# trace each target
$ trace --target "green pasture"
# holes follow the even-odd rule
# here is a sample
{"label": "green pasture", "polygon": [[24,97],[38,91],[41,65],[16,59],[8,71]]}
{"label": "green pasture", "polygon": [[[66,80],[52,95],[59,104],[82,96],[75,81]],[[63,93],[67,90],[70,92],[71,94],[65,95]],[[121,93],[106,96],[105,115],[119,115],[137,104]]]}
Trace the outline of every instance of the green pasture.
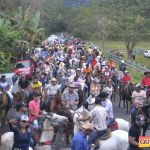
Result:
{"label": "green pasture", "polygon": [[[105,44],[104,43],[106,49],[126,49],[125,44],[123,41],[106,41]],[[150,42],[145,41],[147,42],[139,42],[136,46],[135,48],[150,49]],[[93,44],[94,42],[97,46],[102,47],[102,42],[97,40],[93,40]]]}
{"label": "green pasture", "polygon": [[[124,49],[125,51],[126,47],[125,49],[125,45],[123,41],[106,41],[105,44],[105,48],[111,50],[117,49],[117,50],[121,49],[120,50]],[[138,83],[140,82],[142,77],[143,77],[143,72],[138,71],[135,69],[129,67],[127,68],[130,73],[130,74],[132,78],[132,82],[134,83]],[[145,58],[144,55],[136,55],[134,63],[138,64],[142,66],[146,66],[149,70],[150,68],[150,58]],[[136,46],[135,48],[144,49],[150,49],[150,42],[139,42]],[[102,43],[97,41],[92,42],[95,43],[96,43],[97,46],[101,48],[102,47]],[[124,53],[124,58],[122,59],[127,60],[128,60],[127,53]]]}

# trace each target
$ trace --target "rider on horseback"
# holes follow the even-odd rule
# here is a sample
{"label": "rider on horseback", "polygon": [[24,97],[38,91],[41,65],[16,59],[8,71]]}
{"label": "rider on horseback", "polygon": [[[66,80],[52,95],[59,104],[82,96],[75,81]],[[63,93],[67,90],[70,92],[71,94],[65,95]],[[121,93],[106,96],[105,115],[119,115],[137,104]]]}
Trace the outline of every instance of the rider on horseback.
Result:
{"label": "rider on horseback", "polygon": [[11,92],[9,91],[9,87],[10,87],[9,83],[8,83],[5,75],[2,75],[0,81],[0,95],[2,95],[3,91],[5,93],[6,92],[7,97],[8,95],[8,103],[11,105],[13,102],[13,96]]}
{"label": "rider on horseback", "polygon": [[96,144],[96,149],[97,148],[100,146],[97,144],[96,143],[97,139],[98,139],[107,132],[106,120],[108,116],[106,109],[104,108],[100,105],[102,101],[102,99],[98,96],[95,101],[95,106],[90,113],[89,116],[88,116],[85,118],[77,118],[77,121],[86,121],[88,120],[93,121],[94,127],[96,130],[91,133],[89,137],[89,143],[92,147],[93,146]]}
{"label": "rider on horseback", "polygon": [[70,84],[69,87],[69,89],[65,91],[64,90],[63,97],[63,102],[61,103],[65,104],[63,105],[72,109],[72,110],[76,110],[77,108],[77,106],[79,102],[79,96],[77,92],[75,90],[75,85],[74,84]]}
{"label": "rider on horseback", "polygon": [[128,71],[126,69],[124,72],[124,75],[121,79],[121,80],[123,84],[129,84],[131,80],[131,76],[130,76]]}
{"label": "rider on horseback", "polygon": [[141,81],[141,85],[145,88],[145,91],[147,91],[149,85],[150,87],[150,72],[146,71],[148,72],[144,72],[144,76]]}
{"label": "rider on horseback", "polygon": [[56,78],[52,78],[51,81],[51,83],[46,86],[44,92],[45,92],[46,100],[45,104],[47,112],[48,111],[49,111],[50,102],[51,100],[60,88],[60,87],[57,83],[57,82]]}
{"label": "rider on horseback", "polygon": [[18,85],[20,89],[25,95],[26,98],[29,97],[29,93],[28,88],[29,90],[29,83],[30,85],[29,81],[25,78],[25,75],[21,77],[18,83]]}

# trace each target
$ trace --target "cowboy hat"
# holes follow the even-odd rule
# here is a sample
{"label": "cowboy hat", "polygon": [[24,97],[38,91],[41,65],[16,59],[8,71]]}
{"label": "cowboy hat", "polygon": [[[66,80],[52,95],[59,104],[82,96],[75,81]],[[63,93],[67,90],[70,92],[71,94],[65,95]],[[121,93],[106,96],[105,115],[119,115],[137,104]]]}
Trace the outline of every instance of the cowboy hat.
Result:
{"label": "cowboy hat", "polygon": [[106,98],[110,95],[106,92],[101,92],[98,96],[98,97],[102,98]]}
{"label": "cowboy hat", "polygon": [[72,83],[68,85],[68,87],[73,88],[77,87]]}
{"label": "cowboy hat", "polygon": [[94,130],[94,128],[93,124],[89,123],[86,123],[82,125],[82,128],[86,130],[90,129],[88,130]]}
{"label": "cowboy hat", "polygon": [[57,81],[56,78],[52,78],[51,81]]}

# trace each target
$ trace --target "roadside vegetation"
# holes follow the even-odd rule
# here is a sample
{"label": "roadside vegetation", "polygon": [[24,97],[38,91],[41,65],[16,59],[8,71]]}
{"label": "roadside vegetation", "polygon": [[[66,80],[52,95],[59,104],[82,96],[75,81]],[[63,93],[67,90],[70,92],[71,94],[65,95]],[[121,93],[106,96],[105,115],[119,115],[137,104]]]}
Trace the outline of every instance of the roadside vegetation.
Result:
{"label": "roadside vegetation", "polygon": [[[2,55],[6,55],[11,56],[4,59],[8,59],[7,63],[12,64],[9,60],[12,57],[23,58],[27,49],[32,49],[32,46],[38,46],[41,41],[51,34],[55,33],[62,32],[68,33],[76,37],[96,43],[102,49],[122,49],[126,50],[126,58],[130,59],[133,52],[134,48],[150,49],[150,6],[150,1],[148,0],[108,0],[91,0],[91,2],[86,5],[79,4],[74,7],[70,4],[66,5],[63,0],[14,0],[13,1],[0,0],[0,51]],[[148,64],[148,59],[141,56],[137,56],[135,62],[143,64],[143,65]],[[10,67],[0,64],[0,70],[4,71]]]}

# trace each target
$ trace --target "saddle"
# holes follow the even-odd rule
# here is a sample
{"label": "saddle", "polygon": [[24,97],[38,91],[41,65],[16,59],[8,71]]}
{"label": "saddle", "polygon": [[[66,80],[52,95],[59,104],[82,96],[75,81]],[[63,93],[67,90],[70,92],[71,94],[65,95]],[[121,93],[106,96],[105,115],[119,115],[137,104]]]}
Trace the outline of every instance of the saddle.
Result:
{"label": "saddle", "polygon": [[100,146],[99,142],[100,144],[101,142],[101,141],[109,139],[112,135],[112,133],[110,129],[107,129],[106,133],[102,135],[99,139],[96,140],[95,144],[91,144],[91,147],[95,148],[94,149],[94,150],[99,148]]}
{"label": "saddle", "polygon": [[118,129],[118,124],[115,120],[114,118],[113,122],[107,127],[112,131],[114,131]]}
{"label": "saddle", "polygon": [[101,141],[102,140],[106,140],[112,136],[111,130],[109,128],[106,133],[102,135],[99,139]]}

